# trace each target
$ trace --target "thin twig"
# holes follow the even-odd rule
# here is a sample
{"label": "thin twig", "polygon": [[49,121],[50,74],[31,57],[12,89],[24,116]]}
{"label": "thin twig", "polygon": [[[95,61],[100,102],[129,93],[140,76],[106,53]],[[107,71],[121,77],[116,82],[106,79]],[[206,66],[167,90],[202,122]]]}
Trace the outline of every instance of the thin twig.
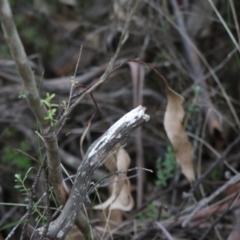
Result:
{"label": "thin twig", "polygon": [[162,231],[168,240],[174,240],[174,239],[167,230],[160,222],[156,222],[156,224]]}
{"label": "thin twig", "polygon": [[72,97],[73,92],[75,85],[75,83],[74,83],[77,71],[81,57],[82,51],[82,47],[83,49],[82,45],[81,45],[78,58],[77,60],[77,64],[76,65],[74,74],[72,78],[71,77],[71,81],[74,81],[72,82],[71,83],[71,87],[69,97],[68,104],[66,109],[69,109]]}
{"label": "thin twig", "polygon": [[217,9],[215,5],[212,0],[208,0],[208,1],[216,14],[223,25],[225,29],[230,37],[235,46],[238,50],[240,53],[240,47],[234,36],[227,25],[226,21],[223,18],[220,13]]}
{"label": "thin twig", "polygon": [[[135,107],[142,104],[143,100],[143,95],[142,93],[144,85],[144,76],[145,74],[143,66],[138,66],[136,70],[137,71],[137,75],[136,77],[132,76],[133,80],[134,101],[134,105]],[[136,131],[135,139],[135,143],[137,152],[136,154],[137,160],[137,166],[140,168],[144,168],[144,154],[142,138],[142,127],[139,127]],[[144,172],[140,172],[138,176],[137,177],[137,208],[140,208],[142,204],[143,198],[143,192],[145,179],[145,175]]]}
{"label": "thin twig", "polygon": [[[157,11],[163,16],[167,19],[167,20],[174,28],[178,30],[181,35],[183,35],[183,36],[188,43],[197,54],[202,61],[205,65],[209,71],[215,81],[220,89],[227,103],[236,122],[238,126],[239,129],[240,127],[240,121],[236,112],[225,89],[222,85],[219,79],[214,71],[201,52],[197,47],[185,33],[181,31],[181,30],[169,15],[165,14],[161,8],[153,1],[147,0],[143,0],[147,3],[153,8]],[[237,47],[237,49],[240,49],[240,47]]]}
{"label": "thin twig", "polygon": [[16,230],[21,223],[22,225],[22,223],[27,216],[28,213],[24,214],[24,215],[18,222],[11,231],[5,239],[5,240],[9,240],[13,235]]}
{"label": "thin twig", "polygon": [[233,177],[222,186],[219,188],[208,197],[201,200],[197,205],[189,216],[183,221],[182,226],[182,227],[186,227],[189,222],[190,222],[197,212],[203,208],[206,205],[210,202],[216,197],[223,192],[226,188],[240,180],[240,173],[239,173]]}
{"label": "thin twig", "polygon": [[34,161],[39,165],[41,165],[41,162],[35,158],[23,151],[19,149],[12,149],[16,151],[17,151],[26,156]]}
{"label": "thin twig", "polygon": [[92,121],[96,115],[98,111],[100,112],[96,101],[95,100],[92,93],[90,93],[90,95],[94,103],[94,105],[96,109],[95,108],[94,112],[88,121],[87,126],[82,134],[81,138],[80,139],[80,149],[81,157],[84,158],[83,142],[88,131],[91,125]]}
{"label": "thin twig", "polygon": [[236,200],[237,199],[239,198],[239,194],[240,192],[238,192],[231,200],[229,203],[228,207],[224,210],[216,220],[212,223],[211,227],[206,230],[199,240],[204,240],[206,237],[213,229],[218,222],[230,211]]}
{"label": "thin twig", "polygon": [[238,19],[234,5],[233,0],[229,0],[229,1],[231,8],[234,21],[236,30],[237,32],[238,39],[238,43],[240,43],[240,31],[239,26]]}
{"label": "thin twig", "polygon": [[99,86],[105,82],[106,82],[112,71],[115,65],[115,63],[120,51],[126,40],[125,35],[126,37],[130,24],[130,23],[134,14],[137,9],[139,4],[140,4],[141,0],[136,0],[134,5],[131,10],[128,16],[124,27],[122,32],[118,46],[116,51],[113,57],[112,57],[106,70],[97,83],[92,86],[77,99],[75,103],[72,104],[68,110],[67,110],[56,124],[54,128],[57,129],[64,123],[66,118],[80,102],[85,96],[92,92]]}
{"label": "thin twig", "polygon": [[[147,171],[152,173],[154,172],[150,169],[145,168],[133,167],[135,168],[131,168],[124,171],[121,171],[119,170],[112,173],[110,173],[105,176],[99,180],[89,189],[88,194],[89,195],[97,186],[106,179],[109,178],[114,175],[120,174],[123,173],[121,174],[125,174],[127,173],[136,170],[134,171],[140,170]],[[112,181],[107,185],[112,184],[116,182],[123,181],[128,178],[128,179],[131,177],[125,177],[127,178],[115,181]]]}
{"label": "thin twig", "polygon": [[[139,106],[126,114],[120,119],[111,127],[97,140],[91,145],[86,154],[82,162],[82,163],[78,169],[74,183],[68,199],[59,217],[55,221],[51,222],[48,230],[47,237],[52,238],[57,237],[60,239],[64,239],[64,238],[71,228],[77,217],[77,212],[82,209],[82,206],[87,197],[88,192],[91,185],[92,177],[97,167],[104,162],[109,153],[117,144],[125,139],[133,130],[139,126],[144,122],[149,120],[149,116],[145,114],[145,108]],[[41,227],[37,232],[42,233],[43,229]]]}
{"label": "thin twig", "polygon": [[[214,168],[220,164],[222,162],[223,162],[232,149],[239,143],[240,139],[240,135],[238,135],[238,137],[230,144],[228,146],[218,159],[217,159],[208,167],[206,171],[193,185],[189,192],[189,195],[191,195],[198,187],[208,175],[212,172]],[[180,213],[187,203],[188,202],[188,198],[185,198],[180,207],[179,208],[178,215],[177,213],[177,218],[179,217]]]}

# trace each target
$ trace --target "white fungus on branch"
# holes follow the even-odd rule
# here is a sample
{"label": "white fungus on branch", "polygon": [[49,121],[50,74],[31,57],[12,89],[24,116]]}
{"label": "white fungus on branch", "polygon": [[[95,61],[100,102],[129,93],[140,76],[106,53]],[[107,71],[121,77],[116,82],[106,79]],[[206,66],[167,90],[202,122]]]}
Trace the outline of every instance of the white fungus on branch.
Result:
{"label": "white fungus on branch", "polygon": [[114,124],[100,140],[96,144],[91,150],[88,154],[88,156],[89,158],[93,156],[98,150],[99,146],[106,144],[106,143],[114,137],[119,139],[123,136],[119,132],[116,136],[116,132],[119,130],[120,126],[126,126],[134,125],[138,120],[143,119],[144,121],[148,121],[150,119],[149,115],[145,114],[145,112],[146,108],[139,105],[141,106],[139,106],[126,114]]}

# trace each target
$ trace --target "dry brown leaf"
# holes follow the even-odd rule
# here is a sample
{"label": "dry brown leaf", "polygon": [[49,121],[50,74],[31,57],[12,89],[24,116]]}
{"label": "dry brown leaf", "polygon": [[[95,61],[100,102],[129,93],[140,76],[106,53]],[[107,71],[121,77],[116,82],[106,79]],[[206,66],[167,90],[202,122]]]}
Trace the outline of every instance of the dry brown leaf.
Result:
{"label": "dry brown leaf", "polygon": [[194,182],[195,178],[193,166],[193,151],[192,146],[188,139],[183,126],[182,123],[184,116],[184,110],[182,106],[183,102],[184,102],[184,98],[180,95],[167,86],[166,87],[166,93],[168,101],[167,107],[164,118],[164,124],[165,130],[169,139],[173,146],[178,164],[180,165],[183,173],[190,182]]}
{"label": "dry brown leaf", "polygon": [[195,176],[193,166],[193,151],[192,146],[188,139],[183,126],[182,123],[184,116],[184,110],[182,106],[184,99],[183,97],[174,91],[169,87],[167,82],[165,78],[154,68],[149,64],[142,61],[138,59],[135,59],[130,62],[136,62],[147,66],[155,72],[163,81],[165,83],[167,99],[168,99],[167,107],[164,118],[164,127],[168,137],[173,146],[177,162],[181,167],[183,173],[190,182],[192,182],[195,180]]}
{"label": "dry brown leaf", "polygon": [[[94,206],[94,209],[104,209],[108,208],[112,210],[114,209],[118,209],[124,211],[130,211],[133,207],[134,203],[133,199],[131,195],[130,182],[126,175],[126,172],[122,172],[124,173],[118,173],[116,177],[115,176],[111,194],[111,195],[106,201],[98,205]],[[112,157],[108,159],[105,163],[105,165],[111,173],[114,173],[117,169],[117,171],[127,171],[129,167],[131,161],[129,156],[127,152],[122,148],[118,149],[116,154],[113,152],[117,150],[116,149],[120,147],[120,145],[116,145],[116,146],[112,151]]]}
{"label": "dry brown leaf", "polygon": [[126,179],[122,187],[118,196],[114,202],[110,205],[109,209],[111,210],[115,209],[119,209],[123,211],[131,211],[134,205],[134,201],[132,196],[131,194],[130,183],[129,179]]}
{"label": "dry brown leaf", "polygon": [[118,179],[118,177],[115,177],[113,187],[112,193],[110,197],[104,202],[98,205],[94,206],[94,209],[104,209],[108,208],[111,210],[116,209],[124,211],[131,211],[134,205],[134,201],[131,194],[130,183],[129,179],[121,180]]}

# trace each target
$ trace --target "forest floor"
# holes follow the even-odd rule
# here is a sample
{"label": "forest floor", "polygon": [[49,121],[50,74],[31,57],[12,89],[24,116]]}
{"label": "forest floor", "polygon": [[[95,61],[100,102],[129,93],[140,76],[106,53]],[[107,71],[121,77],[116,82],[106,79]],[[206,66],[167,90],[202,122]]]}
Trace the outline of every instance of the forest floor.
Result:
{"label": "forest floor", "polygon": [[[127,25],[127,20],[135,1],[117,0],[92,0],[86,1],[64,0],[49,1],[43,0],[30,1],[29,0],[10,1],[15,22],[28,57],[29,63],[33,70],[42,102],[48,107],[50,120],[53,125],[61,116],[70,98],[74,101],[99,81],[113,56],[117,57],[113,70],[107,80],[84,98],[72,112],[58,136],[59,149],[66,186],[71,188],[75,174],[89,146],[126,113],[141,105],[145,107],[150,119],[139,127],[122,143],[121,150],[124,157],[118,157],[114,172],[106,163],[98,168],[91,180],[98,183],[86,202],[85,207],[91,227],[96,230],[102,239],[118,239],[219,240],[223,239],[240,240],[240,172],[240,131],[240,80],[240,32],[237,13],[240,9],[240,2],[232,0],[222,2],[218,0],[179,1],[175,0],[167,1],[142,0],[132,17],[124,37],[122,33]],[[29,200],[27,196],[36,176],[38,164],[43,158],[45,149],[38,133],[39,125],[29,107],[21,81],[3,34],[0,31],[0,239],[20,239],[22,227]],[[32,232],[46,222],[46,200],[44,196],[44,177],[39,177],[34,200],[34,210],[29,222],[25,239],[37,239]],[[103,206],[116,189],[122,198],[119,205],[113,203]],[[66,239],[81,239],[78,230],[75,226]],[[53,195],[51,195],[51,214],[56,213],[57,206]],[[119,43],[123,43],[119,52],[116,56]],[[110,171],[111,176],[106,178]]]}

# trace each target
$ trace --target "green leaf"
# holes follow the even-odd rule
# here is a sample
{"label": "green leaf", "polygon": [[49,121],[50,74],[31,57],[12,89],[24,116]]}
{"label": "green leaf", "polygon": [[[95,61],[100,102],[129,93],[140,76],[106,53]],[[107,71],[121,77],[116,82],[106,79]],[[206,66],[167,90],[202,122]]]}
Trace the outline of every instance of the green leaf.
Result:
{"label": "green leaf", "polygon": [[199,86],[195,86],[194,88],[194,92],[195,96],[198,96],[201,90],[201,87]]}
{"label": "green leaf", "polygon": [[55,108],[50,110],[51,114],[55,115],[54,114],[56,113],[56,109]]}
{"label": "green leaf", "polygon": [[15,174],[15,176],[14,174],[15,178],[18,178],[16,179],[21,180],[21,174]]}
{"label": "green leaf", "polygon": [[26,94],[25,93],[21,91],[20,93],[19,91],[19,95],[18,98],[26,99],[24,98],[26,98]]}
{"label": "green leaf", "polygon": [[50,107],[50,104],[47,100],[43,99],[40,101],[46,105],[46,106]]}
{"label": "green leaf", "polygon": [[55,96],[55,94],[51,94],[51,96],[48,92],[47,94],[47,98],[50,100],[54,98]]}
{"label": "green leaf", "polygon": [[51,116],[48,116],[44,117],[44,120],[47,120],[51,119]]}
{"label": "green leaf", "polygon": [[30,167],[32,168],[29,168],[24,177],[23,182],[25,182],[26,178],[27,180],[28,175],[33,168],[34,170],[34,167]]}

